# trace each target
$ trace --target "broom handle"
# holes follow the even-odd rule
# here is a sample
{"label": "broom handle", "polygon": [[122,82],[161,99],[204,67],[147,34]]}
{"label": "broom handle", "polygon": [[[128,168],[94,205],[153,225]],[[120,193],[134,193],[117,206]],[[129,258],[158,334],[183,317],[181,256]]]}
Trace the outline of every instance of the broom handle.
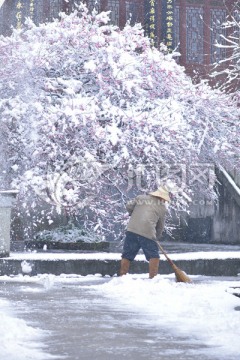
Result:
{"label": "broom handle", "polygon": [[175,266],[175,264],[173,262],[168,256],[158,241],[156,241],[159,248],[162,252],[168,261],[171,265],[171,266]]}

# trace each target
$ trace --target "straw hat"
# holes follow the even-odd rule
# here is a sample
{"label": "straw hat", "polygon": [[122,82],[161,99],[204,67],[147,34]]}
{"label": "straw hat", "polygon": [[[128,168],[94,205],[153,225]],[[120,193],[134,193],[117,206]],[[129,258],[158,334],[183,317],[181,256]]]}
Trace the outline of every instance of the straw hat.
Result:
{"label": "straw hat", "polygon": [[165,188],[161,187],[159,187],[158,190],[149,193],[150,195],[158,197],[165,200],[166,201],[170,202],[170,198],[169,193]]}

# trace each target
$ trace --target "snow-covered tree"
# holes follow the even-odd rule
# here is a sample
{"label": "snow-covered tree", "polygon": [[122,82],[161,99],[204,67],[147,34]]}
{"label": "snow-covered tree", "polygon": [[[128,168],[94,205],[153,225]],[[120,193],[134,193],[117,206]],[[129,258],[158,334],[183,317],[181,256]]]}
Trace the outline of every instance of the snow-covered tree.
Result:
{"label": "snow-covered tree", "polygon": [[240,5],[238,1],[234,5],[232,10],[228,15],[226,21],[219,25],[222,32],[219,37],[218,41],[216,43],[216,47],[219,49],[225,49],[227,52],[227,57],[215,64],[216,70],[212,76],[222,76],[226,79],[222,85],[222,89],[229,91],[236,92],[238,96],[240,101],[240,40]]}
{"label": "snow-covered tree", "polygon": [[[174,168],[177,174],[185,168],[184,176],[174,177],[173,206],[179,209],[185,208],[190,188],[191,165],[197,167],[200,163],[227,164],[232,167],[239,163],[239,136],[238,109],[232,98],[218,90],[213,90],[203,82],[195,86],[174,59],[174,54],[167,54],[164,47],[160,51],[152,47],[140,25],[131,26],[127,24],[123,30],[109,24],[108,13],[89,13],[85,5],[81,5],[77,11],[69,15],[61,14],[60,20],[38,26],[28,20],[24,29],[13,32],[11,37],[0,37],[0,96],[0,125],[8,155],[8,165],[11,169],[12,185],[17,184],[24,199],[23,210],[29,212],[29,202],[33,208],[39,197],[53,206],[81,216],[86,225],[104,233],[112,232],[115,225],[123,221],[123,205],[127,197],[141,190],[153,189],[171,178],[170,173],[163,177],[164,170]],[[208,183],[199,185],[203,195],[211,193],[212,189]]]}

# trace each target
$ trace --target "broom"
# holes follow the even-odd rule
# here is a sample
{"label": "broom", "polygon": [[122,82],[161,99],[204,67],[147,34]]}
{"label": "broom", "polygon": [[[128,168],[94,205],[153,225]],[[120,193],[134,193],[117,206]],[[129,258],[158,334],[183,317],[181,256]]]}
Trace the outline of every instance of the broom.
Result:
{"label": "broom", "polygon": [[158,241],[157,240],[157,244],[159,248],[162,252],[170,264],[172,268],[174,271],[177,283],[178,282],[183,282],[188,283],[192,282],[190,278],[181,270],[178,268],[168,256]]}

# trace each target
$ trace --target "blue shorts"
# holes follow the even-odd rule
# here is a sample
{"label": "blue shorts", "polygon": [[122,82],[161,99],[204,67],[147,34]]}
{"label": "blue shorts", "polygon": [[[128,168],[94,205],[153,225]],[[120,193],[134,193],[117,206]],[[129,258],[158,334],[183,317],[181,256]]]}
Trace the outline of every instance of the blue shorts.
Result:
{"label": "blue shorts", "polygon": [[128,231],[125,238],[123,249],[122,258],[129,259],[127,260],[133,261],[137,254],[140,249],[142,249],[145,256],[148,261],[152,258],[159,258],[159,254],[158,247],[155,241],[149,239],[142,236]]}

